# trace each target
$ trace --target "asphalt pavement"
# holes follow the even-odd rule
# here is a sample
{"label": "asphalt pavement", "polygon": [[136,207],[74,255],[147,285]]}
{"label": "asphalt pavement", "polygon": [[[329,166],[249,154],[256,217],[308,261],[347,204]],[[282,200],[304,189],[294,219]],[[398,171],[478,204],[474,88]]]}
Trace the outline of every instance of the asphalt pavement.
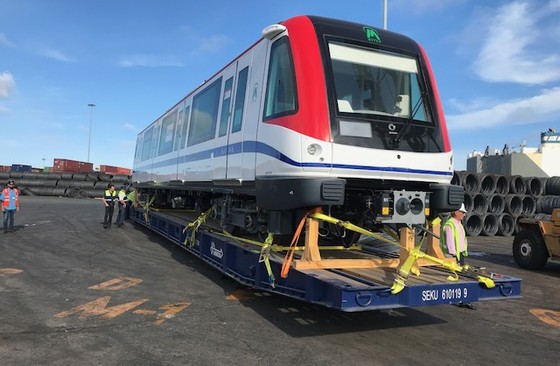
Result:
{"label": "asphalt pavement", "polygon": [[522,279],[522,299],[476,302],[477,311],[446,305],[356,313],[344,313],[304,303],[285,297],[244,288],[189,253],[142,227],[127,222],[125,228],[103,229],[103,205],[99,200],[22,196],[21,211],[16,214],[16,232],[0,235],[0,365],[364,365],[551,365],[560,363],[560,263],[549,263],[542,271],[528,271],[518,268],[511,255],[511,237],[470,237],[470,263]]}

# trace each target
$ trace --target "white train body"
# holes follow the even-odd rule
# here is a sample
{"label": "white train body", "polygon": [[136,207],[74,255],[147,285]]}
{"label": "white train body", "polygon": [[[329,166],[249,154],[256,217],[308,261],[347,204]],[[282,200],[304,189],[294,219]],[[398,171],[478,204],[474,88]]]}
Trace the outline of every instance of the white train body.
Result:
{"label": "white train body", "polygon": [[[453,158],[440,101],[429,63],[421,47],[406,37],[365,26],[322,18],[300,16],[267,28],[258,42],[174,106],[139,134],[134,162],[133,179],[138,188],[167,193],[172,198],[178,195],[204,196],[209,201],[235,200],[235,208],[227,207],[221,218],[224,223],[244,221],[239,217],[231,219],[238,211],[251,212],[262,221],[261,214],[285,217],[277,221],[293,221],[278,212],[303,210],[316,205],[338,210],[342,216],[350,216],[363,223],[365,216],[374,222],[421,223],[435,211],[451,210],[462,203],[462,191],[449,185],[453,175]],[[283,223],[269,223],[267,230],[282,231]]]}

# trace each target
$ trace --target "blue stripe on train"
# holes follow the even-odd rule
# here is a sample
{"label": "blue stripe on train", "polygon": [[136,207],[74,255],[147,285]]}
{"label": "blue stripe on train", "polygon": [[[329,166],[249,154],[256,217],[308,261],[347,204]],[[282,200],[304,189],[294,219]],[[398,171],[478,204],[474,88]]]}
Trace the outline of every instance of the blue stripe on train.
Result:
{"label": "blue stripe on train", "polygon": [[295,167],[307,167],[360,170],[367,171],[378,171],[438,175],[445,176],[452,176],[453,172],[391,167],[342,164],[314,163],[298,162],[288,157],[269,145],[256,141],[243,141],[227,146],[223,146],[177,157],[171,158],[154,163],[149,163],[133,170],[138,171],[145,171],[196,161],[225,156],[229,152],[230,155],[242,153],[258,153],[266,155]]}

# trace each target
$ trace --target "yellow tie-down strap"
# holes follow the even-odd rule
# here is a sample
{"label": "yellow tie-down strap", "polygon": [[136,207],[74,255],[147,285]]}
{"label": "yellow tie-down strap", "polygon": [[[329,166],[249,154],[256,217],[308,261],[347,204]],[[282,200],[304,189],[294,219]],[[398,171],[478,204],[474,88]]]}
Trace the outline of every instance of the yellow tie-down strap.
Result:
{"label": "yellow tie-down strap", "polygon": [[[212,206],[212,207],[200,215],[197,219],[190,223],[184,228],[183,233],[185,233],[192,230],[192,235],[191,233],[189,245],[191,248],[194,246],[196,238],[196,234],[198,231],[199,227],[205,223],[208,216],[212,214],[214,210],[214,206]],[[186,245],[189,238],[185,236],[184,244]]]}
{"label": "yellow tie-down strap", "polygon": [[[398,269],[397,276],[391,288],[391,293],[396,294],[402,291],[406,285],[406,281],[411,272],[417,276],[420,274],[418,268],[415,264],[418,259],[422,258],[433,262],[452,272],[452,275],[448,276],[448,280],[453,281],[458,281],[458,272],[467,276],[472,277],[489,288],[495,287],[494,281],[486,275],[473,271],[469,265],[461,266],[455,262],[447,261],[429,255],[421,251],[422,241],[417,246],[409,250],[409,254],[403,265]],[[375,238],[400,247],[405,248],[398,242],[398,238],[393,235],[394,242],[382,236],[369,231],[349,222],[340,220],[321,213],[312,213],[307,216],[320,220],[322,220],[337,225],[342,226],[347,229],[355,231],[361,234]],[[436,225],[442,221],[438,216],[431,224]],[[388,234],[392,234],[390,231],[384,231]]]}
{"label": "yellow tie-down strap", "polygon": [[154,194],[147,203],[142,206],[143,210],[145,223],[148,224],[149,222],[149,213],[151,209],[151,205],[152,205],[156,197],[156,195]]}
{"label": "yellow tie-down strap", "polygon": [[398,269],[397,276],[391,288],[391,293],[396,294],[402,291],[406,285],[406,280],[411,272],[419,276],[419,273],[414,265],[419,258],[424,258],[442,266],[444,268],[452,272],[452,275],[448,276],[448,280],[453,281],[458,281],[458,272],[474,278],[488,288],[492,288],[495,287],[495,283],[490,277],[473,271],[471,267],[467,265],[461,266],[455,262],[447,261],[431,256],[421,251],[418,246],[409,251],[409,255],[404,264]]}
{"label": "yellow tie-down strap", "polygon": [[346,229],[354,231],[359,233],[363,235],[369,236],[382,241],[399,246],[398,240],[391,232],[387,231],[385,232],[393,237],[394,241],[386,238],[380,235],[367,230],[352,223],[347,221],[340,220],[325,214],[321,213],[312,213],[307,216],[315,219],[324,221],[340,226],[344,227]]}

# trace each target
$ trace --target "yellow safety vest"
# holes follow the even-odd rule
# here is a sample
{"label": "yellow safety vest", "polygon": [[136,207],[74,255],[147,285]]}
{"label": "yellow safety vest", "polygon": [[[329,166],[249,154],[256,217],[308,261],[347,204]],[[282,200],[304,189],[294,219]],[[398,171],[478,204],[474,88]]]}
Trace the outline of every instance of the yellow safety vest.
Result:
{"label": "yellow safety vest", "polygon": [[117,192],[115,191],[111,192],[108,188],[104,193],[104,198],[105,202],[111,205],[112,204],[114,204],[114,200],[115,200],[117,196]]}
{"label": "yellow safety vest", "polygon": [[454,220],[450,217],[441,228],[440,238],[440,242],[442,250],[447,253],[450,254],[447,247],[445,231],[445,227],[451,227],[453,233],[455,248],[455,255],[457,259],[460,259],[461,254],[464,253],[465,256],[469,256],[468,255],[467,247],[468,249],[468,244],[466,235],[464,239],[465,249],[461,252],[459,248],[459,242],[460,240],[459,235],[459,231]]}

